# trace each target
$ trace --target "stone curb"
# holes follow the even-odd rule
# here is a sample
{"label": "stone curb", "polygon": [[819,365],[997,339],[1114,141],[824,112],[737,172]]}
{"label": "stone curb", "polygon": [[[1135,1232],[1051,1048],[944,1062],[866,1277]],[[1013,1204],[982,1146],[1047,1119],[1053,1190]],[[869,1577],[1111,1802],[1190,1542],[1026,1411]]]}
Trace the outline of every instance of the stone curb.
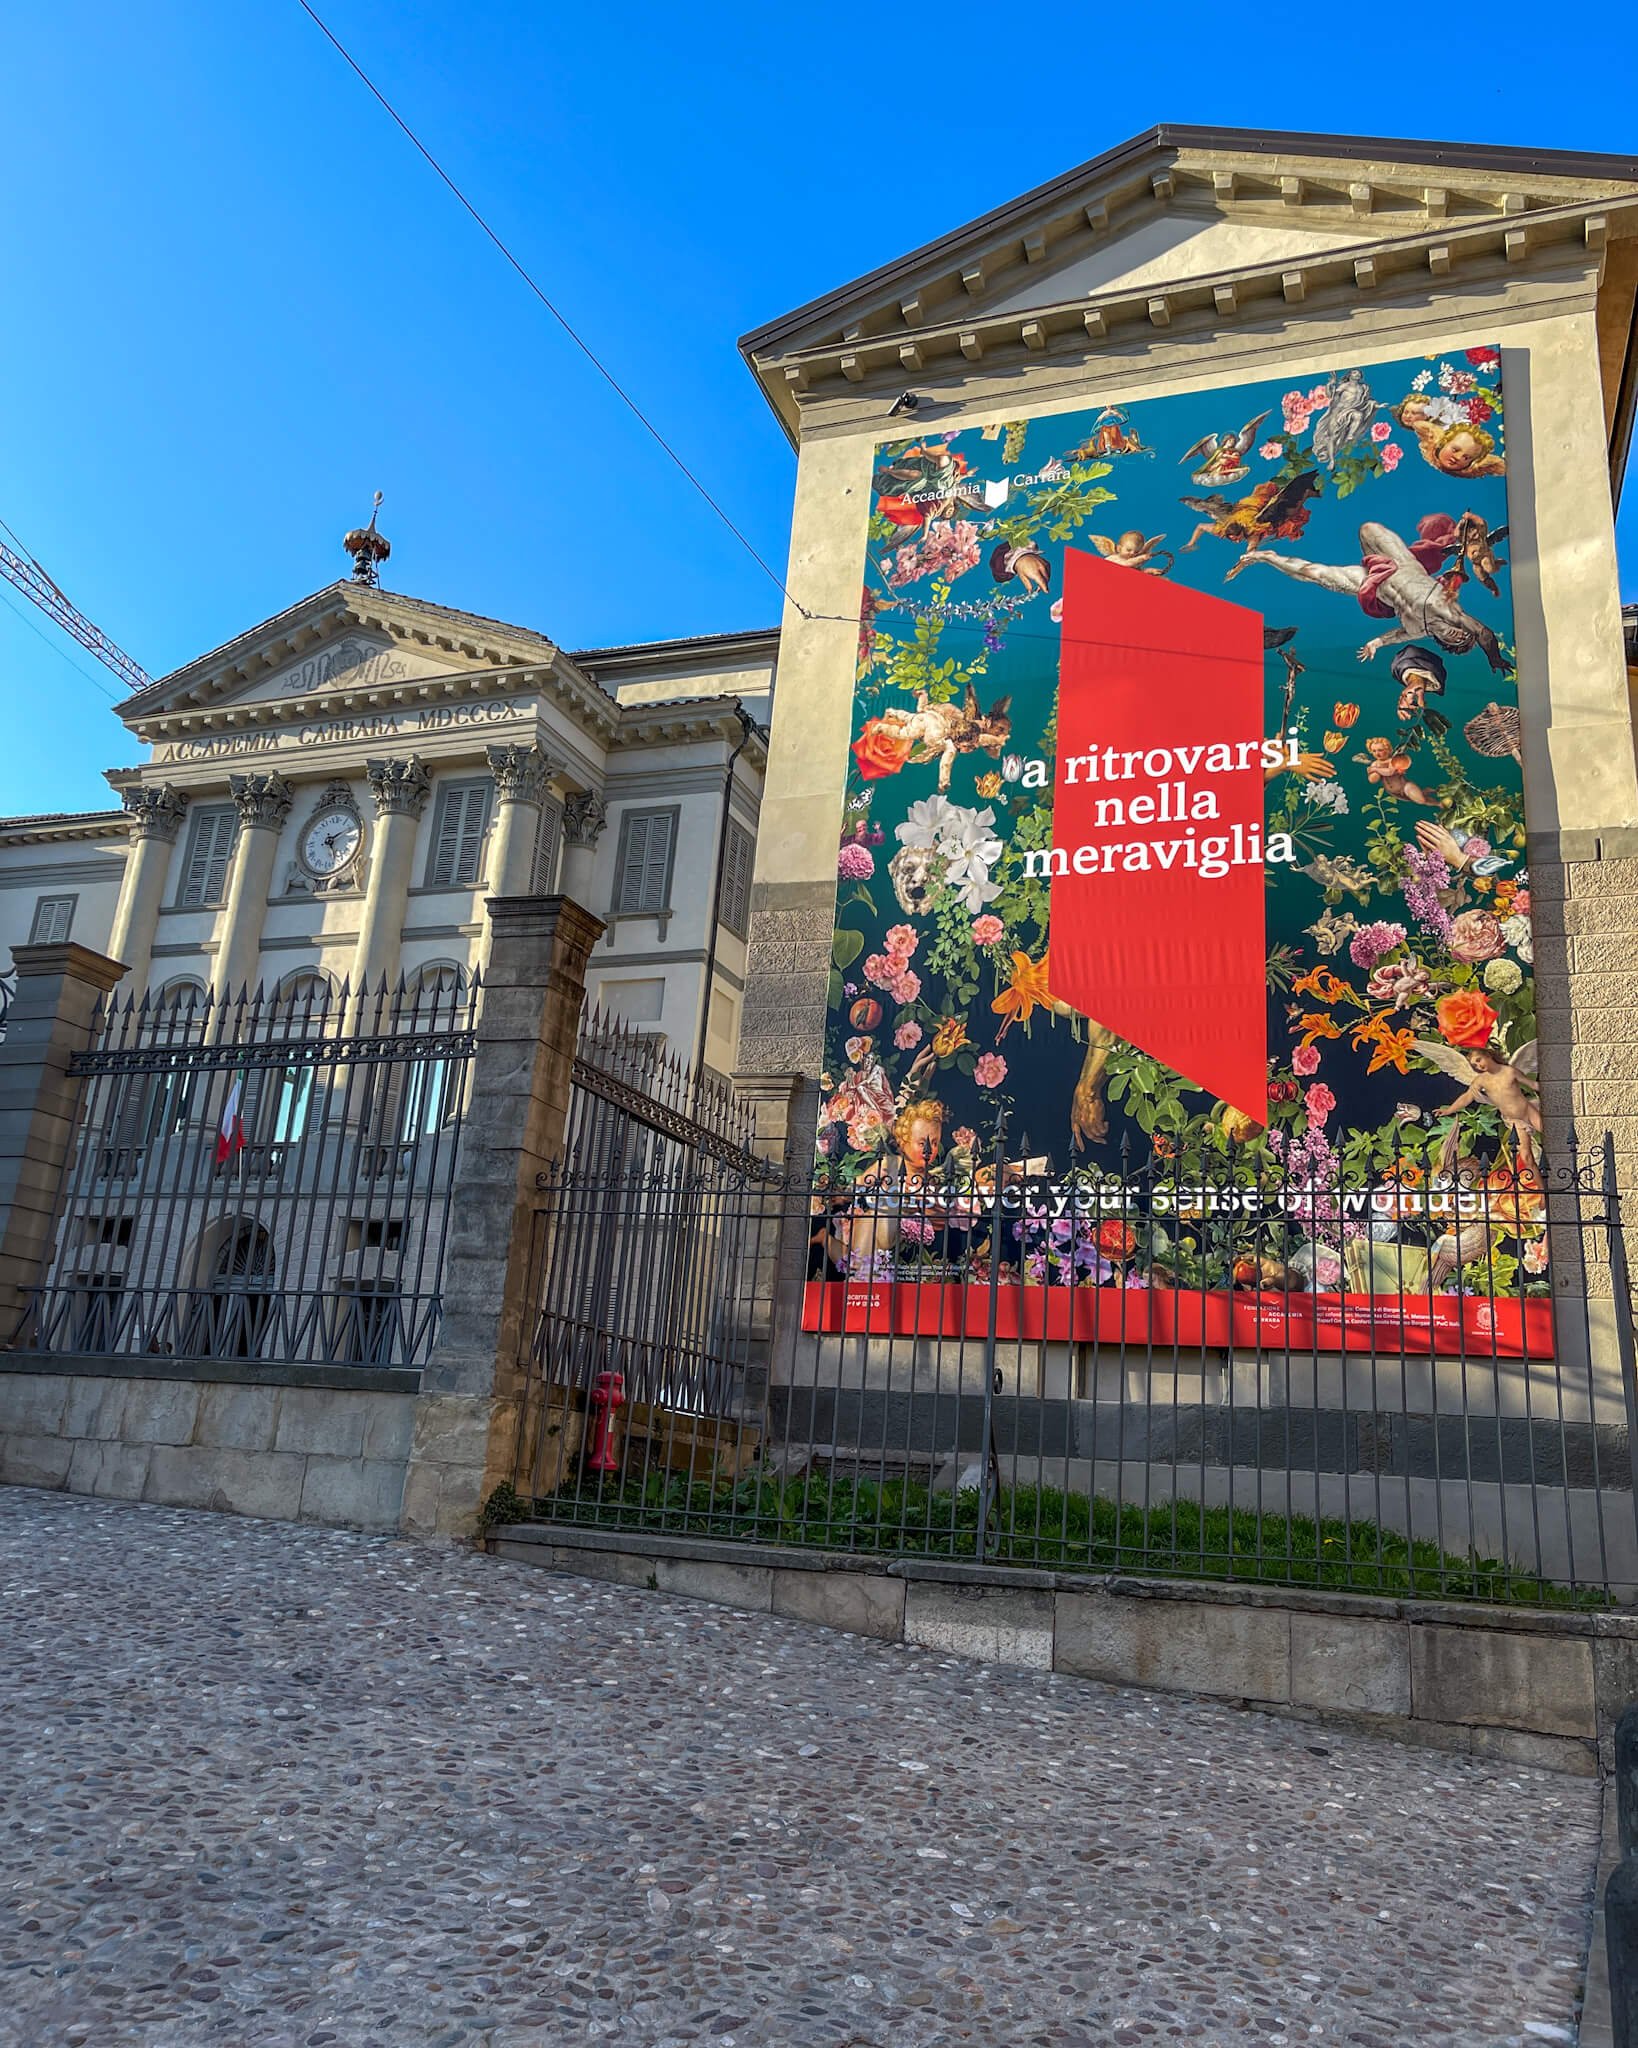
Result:
{"label": "stone curb", "polygon": [[1052,1671],[1105,1683],[1175,1691],[1430,1746],[1590,1777],[1608,1769],[1614,1719],[1638,1688],[1638,1615],[1543,1612],[1447,1601],[1424,1602],[1270,1586],[1017,1569],[939,1558],[890,1558],[711,1538],[533,1522],[495,1527],[482,1540],[492,1555],[574,1575],[764,1612],[988,1662]]}

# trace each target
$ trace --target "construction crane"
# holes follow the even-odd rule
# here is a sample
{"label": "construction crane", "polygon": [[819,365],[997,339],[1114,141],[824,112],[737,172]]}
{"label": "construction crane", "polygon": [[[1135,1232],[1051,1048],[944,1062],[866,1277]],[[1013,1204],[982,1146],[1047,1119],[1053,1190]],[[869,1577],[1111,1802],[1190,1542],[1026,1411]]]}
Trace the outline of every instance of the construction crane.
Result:
{"label": "construction crane", "polygon": [[0,538],[0,573],[134,692],[147,688],[152,680],[139,664],[79,611],[44,570],[24,549],[7,526],[13,547]]}

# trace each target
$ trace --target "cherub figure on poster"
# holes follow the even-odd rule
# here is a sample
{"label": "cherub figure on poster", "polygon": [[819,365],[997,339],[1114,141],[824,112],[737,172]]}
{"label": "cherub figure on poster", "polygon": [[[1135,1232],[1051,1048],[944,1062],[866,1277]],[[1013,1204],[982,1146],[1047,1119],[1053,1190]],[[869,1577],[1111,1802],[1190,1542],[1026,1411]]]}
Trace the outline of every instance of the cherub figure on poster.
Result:
{"label": "cherub figure on poster", "polygon": [[1498,452],[1495,437],[1485,427],[1470,418],[1459,401],[1437,394],[1413,392],[1392,411],[1399,424],[1413,434],[1423,460],[1442,474],[1462,478],[1499,476],[1506,473],[1505,456]]}
{"label": "cherub figure on poster", "polygon": [[1258,431],[1271,414],[1266,411],[1244,425],[1238,432],[1207,433],[1180,457],[1180,463],[1199,457],[1200,465],[1192,474],[1191,481],[1208,486],[1237,483],[1250,473],[1245,459]]}
{"label": "cherub figure on poster", "polygon": [[969,681],[960,704],[933,702],[925,690],[918,692],[914,711],[894,706],[880,714],[879,724],[886,735],[910,746],[907,761],[912,764],[939,763],[938,792],[947,793],[956,759],[962,754],[982,750],[999,760],[1011,732],[1010,693],[996,700],[987,712],[981,710],[976,693]]}
{"label": "cherub figure on poster", "polygon": [[1097,534],[1088,534],[1088,538],[1101,556],[1116,565],[1129,567],[1146,574],[1163,577],[1169,574],[1174,564],[1172,552],[1160,549],[1164,534],[1147,537],[1134,528],[1113,539]]}
{"label": "cherub figure on poster", "polygon": [[[1463,1085],[1463,1092],[1440,1113],[1454,1117],[1464,1110],[1482,1103],[1495,1111],[1514,1135],[1520,1166],[1533,1165],[1543,1126],[1537,1074],[1538,1041],[1533,1039],[1506,1058],[1485,1043],[1463,1049],[1440,1040],[1417,1039],[1414,1048],[1431,1063]],[[1454,1122],[1441,1150],[1441,1170],[1448,1171],[1458,1149],[1459,1128]]]}

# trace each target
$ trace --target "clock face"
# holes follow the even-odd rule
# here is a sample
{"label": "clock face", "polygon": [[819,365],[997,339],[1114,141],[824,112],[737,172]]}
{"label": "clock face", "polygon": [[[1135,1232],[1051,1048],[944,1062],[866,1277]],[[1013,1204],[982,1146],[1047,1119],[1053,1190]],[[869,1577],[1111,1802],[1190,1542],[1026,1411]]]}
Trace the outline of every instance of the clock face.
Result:
{"label": "clock face", "polygon": [[353,812],[344,807],[337,806],[321,811],[310,821],[302,835],[299,851],[304,866],[315,876],[322,879],[333,877],[351,864],[359,851],[362,835],[360,821]]}

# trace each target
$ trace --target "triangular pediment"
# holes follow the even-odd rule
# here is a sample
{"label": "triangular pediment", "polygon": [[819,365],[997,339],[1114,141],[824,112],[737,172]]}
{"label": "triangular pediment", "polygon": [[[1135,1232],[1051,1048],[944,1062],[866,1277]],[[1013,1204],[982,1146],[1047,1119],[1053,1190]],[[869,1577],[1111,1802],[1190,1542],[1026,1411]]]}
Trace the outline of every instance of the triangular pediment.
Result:
{"label": "triangular pediment", "polygon": [[548,671],[561,660],[555,644],[544,635],[392,592],[338,582],[147,687],[118,708],[129,727],[144,737],[160,723],[180,717],[242,713],[266,717],[271,707],[287,703],[294,708],[340,694],[363,696],[444,676],[470,676],[510,669]]}
{"label": "triangular pediment", "polygon": [[1638,201],[1638,161],[1614,157],[1357,138],[1162,127],[1137,138],[744,337],[741,348],[788,427],[811,369],[827,354],[856,382],[898,362],[914,373],[923,337],[1113,295],[1171,290],[1208,278],[1228,291],[1237,276],[1340,259],[1376,282],[1372,254],[1411,248],[1419,238],[1525,237],[1560,228],[1578,210],[1622,213],[1621,233]]}

